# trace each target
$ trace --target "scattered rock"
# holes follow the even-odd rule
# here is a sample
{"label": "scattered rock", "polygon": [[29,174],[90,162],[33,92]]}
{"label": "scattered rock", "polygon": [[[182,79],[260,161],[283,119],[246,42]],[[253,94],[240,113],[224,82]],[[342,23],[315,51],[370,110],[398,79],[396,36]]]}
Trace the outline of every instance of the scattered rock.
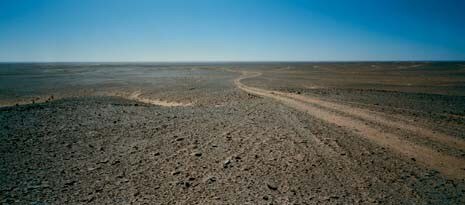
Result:
{"label": "scattered rock", "polygon": [[112,162],[111,165],[115,165],[120,163],[120,160],[116,160]]}
{"label": "scattered rock", "polygon": [[206,177],[202,180],[204,183],[210,184],[213,183],[217,181],[217,178],[213,176],[208,176]]}
{"label": "scattered rock", "polygon": [[278,187],[275,183],[269,182],[268,181],[267,186],[268,188],[272,190],[278,190]]}
{"label": "scattered rock", "polygon": [[223,168],[228,168],[230,166],[231,162],[231,160],[229,159],[225,159],[227,160],[223,161]]}
{"label": "scattered rock", "polygon": [[80,201],[87,203],[89,203],[95,200],[95,196],[91,195],[93,196],[90,196]]}
{"label": "scattered rock", "polygon": [[141,192],[137,191],[132,195],[135,197],[139,196],[141,194],[139,193]]}
{"label": "scattered rock", "polygon": [[109,159],[107,158],[104,159],[99,162],[100,163],[104,164],[109,162]]}
{"label": "scattered rock", "polygon": [[72,186],[73,185],[78,181],[74,180],[69,180],[65,182],[64,185],[67,186]]}
{"label": "scattered rock", "polygon": [[176,182],[176,185],[181,186],[183,187],[181,188],[188,188],[192,186],[193,185],[189,182],[180,181]]}
{"label": "scattered rock", "polygon": [[202,156],[202,153],[198,152],[194,152],[190,154],[192,155],[190,156],[194,156],[198,157]]}

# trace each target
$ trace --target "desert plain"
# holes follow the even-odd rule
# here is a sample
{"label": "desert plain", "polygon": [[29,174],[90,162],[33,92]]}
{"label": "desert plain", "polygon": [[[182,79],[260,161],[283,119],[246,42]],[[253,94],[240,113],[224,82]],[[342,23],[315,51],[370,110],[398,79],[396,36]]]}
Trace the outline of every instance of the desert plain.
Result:
{"label": "desert plain", "polygon": [[244,62],[235,63],[0,63],[0,190],[1,204],[465,204],[465,62]]}

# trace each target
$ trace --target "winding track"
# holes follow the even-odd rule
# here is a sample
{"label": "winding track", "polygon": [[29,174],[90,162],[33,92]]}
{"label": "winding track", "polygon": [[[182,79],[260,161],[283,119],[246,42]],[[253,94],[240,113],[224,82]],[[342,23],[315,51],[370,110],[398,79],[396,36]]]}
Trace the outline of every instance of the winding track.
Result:
{"label": "winding track", "polygon": [[404,139],[400,136],[387,130],[381,130],[364,122],[367,121],[402,130],[413,134],[417,137],[424,137],[430,140],[461,150],[465,150],[465,142],[456,138],[442,134],[436,133],[434,131],[411,124],[394,121],[376,114],[377,113],[359,108],[356,108],[306,96],[262,89],[245,85],[240,81],[249,78],[259,77],[262,73],[243,71],[239,77],[234,80],[234,84],[240,89],[251,94],[273,99],[295,109],[309,114],[325,122],[336,125],[353,132],[360,136],[365,138],[380,146],[385,147],[406,157],[413,158],[419,163],[440,172],[450,178],[461,179],[465,179],[465,160],[454,156],[448,155]]}

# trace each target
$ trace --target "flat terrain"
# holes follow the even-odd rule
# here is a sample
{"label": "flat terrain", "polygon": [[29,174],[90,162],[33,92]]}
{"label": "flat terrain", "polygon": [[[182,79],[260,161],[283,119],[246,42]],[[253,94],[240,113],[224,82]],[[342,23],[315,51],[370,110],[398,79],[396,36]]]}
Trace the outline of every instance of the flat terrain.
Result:
{"label": "flat terrain", "polygon": [[247,63],[225,64],[0,64],[0,121],[0,199],[3,204],[285,204],[465,204],[465,62],[421,62],[365,63]]}

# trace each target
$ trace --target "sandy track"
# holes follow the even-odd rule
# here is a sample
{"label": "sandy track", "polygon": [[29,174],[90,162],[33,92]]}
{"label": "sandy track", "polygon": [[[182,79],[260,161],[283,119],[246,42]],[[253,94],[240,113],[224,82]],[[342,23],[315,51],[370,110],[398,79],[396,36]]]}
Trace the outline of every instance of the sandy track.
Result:
{"label": "sandy track", "polygon": [[111,96],[116,96],[125,98],[131,100],[137,101],[143,103],[157,105],[167,107],[177,107],[181,106],[182,107],[191,106],[194,104],[190,103],[186,103],[169,101],[157,99],[147,98],[142,96],[142,92],[140,91],[136,91],[129,94],[122,93],[118,93],[110,95]]}
{"label": "sandy track", "polygon": [[[234,80],[234,84],[240,89],[249,93],[260,96],[271,98],[300,111],[307,113],[315,117],[328,123],[336,125],[353,132],[381,146],[401,154],[440,172],[448,177],[461,179],[465,179],[465,160],[456,157],[441,153],[430,148],[402,139],[402,137],[394,133],[391,133],[386,130],[381,130],[369,125],[358,118],[378,123],[383,125],[408,131],[446,145],[461,149],[465,149],[465,143],[452,137],[441,134],[434,133],[433,131],[410,124],[406,124],[392,121],[359,108],[355,108],[308,97],[287,93],[272,91],[248,86],[242,83],[241,80],[258,76],[262,73],[254,72],[242,72],[242,75]],[[341,112],[347,115],[338,114],[338,112]]]}
{"label": "sandy track", "polygon": [[403,130],[408,131],[420,137],[424,137],[430,140],[442,143],[448,146],[458,148],[456,149],[465,150],[465,141],[440,133],[435,132],[429,129],[410,124],[406,121],[394,121],[382,116],[382,113],[376,112],[344,105],[318,99],[295,94],[291,93],[287,93],[277,92],[277,94],[295,99],[300,101],[309,103],[323,107],[329,109],[341,112],[364,119],[365,120],[377,123],[393,128],[398,128]]}

